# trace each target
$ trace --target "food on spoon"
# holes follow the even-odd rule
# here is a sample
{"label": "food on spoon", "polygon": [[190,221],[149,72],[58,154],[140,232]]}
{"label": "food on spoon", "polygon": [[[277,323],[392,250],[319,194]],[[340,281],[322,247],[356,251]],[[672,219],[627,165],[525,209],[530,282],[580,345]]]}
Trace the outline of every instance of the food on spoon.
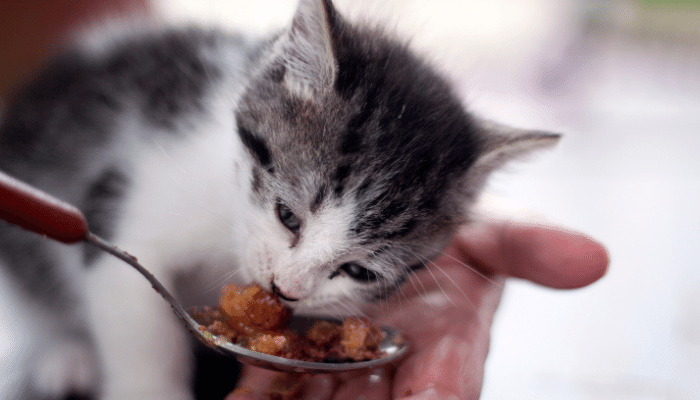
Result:
{"label": "food on spoon", "polygon": [[250,284],[243,287],[233,286],[225,287],[220,298],[219,307],[213,308],[207,307],[191,310],[192,317],[214,335],[222,337],[231,342],[254,351],[277,356],[305,361],[328,362],[351,362],[375,359],[385,354],[377,347],[385,335],[382,329],[365,318],[355,317],[346,318],[342,324],[321,320],[315,322],[303,335],[299,335],[287,328],[292,316],[291,309],[285,306],[276,295],[267,291],[257,284]]}
{"label": "food on spoon", "polygon": [[330,345],[340,337],[341,331],[340,327],[338,324],[323,320],[316,321],[306,332],[305,336],[310,342],[318,346],[326,346]]}
{"label": "food on spoon", "polygon": [[373,355],[379,344],[384,337],[383,331],[377,326],[369,321],[365,318],[351,317],[345,319],[341,327],[341,337],[340,344],[345,355],[350,358],[356,361],[360,361],[373,358]]}
{"label": "food on spoon", "polygon": [[225,287],[219,301],[220,308],[228,317],[249,325],[255,326],[265,330],[274,330],[286,325],[289,321],[291,317],[291,310],[279,301],[278,297],[256,284],[252,284],[241,287],[231,285]]}

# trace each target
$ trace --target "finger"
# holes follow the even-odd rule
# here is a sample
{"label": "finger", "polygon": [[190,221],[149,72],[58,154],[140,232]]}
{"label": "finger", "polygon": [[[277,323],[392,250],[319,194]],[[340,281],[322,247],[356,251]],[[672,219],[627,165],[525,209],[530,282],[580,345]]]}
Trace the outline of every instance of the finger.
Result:
{"label": "finger", "polygon": [[334,392],[335,392],[339,379],[336,374],[320,374],[316,375],[311,375],[307,377],[306,386],[303,399],[306,400],[320,400],[331,399]]}
{"label": "finger", "polygon": [[333,400],[339,400],[370,399],[382,400],[391,398],[391,372],[386,369],[376,369],[367,374],[356,376],[344,382],[339,386]]}
{"label": "finger", "polygon": [[502,274],[529,280],[552,288],[576,288],[588,285],[599,279],[605,274],[609,261],[608,253],[603,245],[581,233],[546,226],[499,221],[485,221],[461,228],[452,242],[454,251],[471,265],[487,273]]}
{"label": "finger", "polygon": [[260,368],[251,366],[245,366],[243,370],[242,376],[239,381],[236,388],[225,400],[235,400],[266,399],[271,384],[273,380],[278,373]]}
{"label": "finger", "polygon": [[280,399],[330,399],[337,384],[337,379],[332,375],[320,374],[316,375],[276,372],[250,366],[246,366],[235,390],[227,396],[225,400]]}

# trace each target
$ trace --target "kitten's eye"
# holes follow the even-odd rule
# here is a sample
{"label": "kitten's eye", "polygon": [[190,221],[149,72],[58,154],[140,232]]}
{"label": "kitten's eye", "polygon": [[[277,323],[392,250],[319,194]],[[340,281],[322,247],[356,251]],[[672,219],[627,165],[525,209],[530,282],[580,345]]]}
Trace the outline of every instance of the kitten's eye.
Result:
{"label": "kitten's eye", "polygon": [[300,219],[290,210],[287,206],[280,202],[277,202],[277,214],[280,221],[288,230],[295,234],[299,231],[301,223]]}
{"label": "kitten's eye", "polygon": [[339,269],[345,272],[349,276],[353,279],[362,282],[373,282],[379,279],[379,275],[378,274],[359,265],[355,263],[346,263],[341,265]]}

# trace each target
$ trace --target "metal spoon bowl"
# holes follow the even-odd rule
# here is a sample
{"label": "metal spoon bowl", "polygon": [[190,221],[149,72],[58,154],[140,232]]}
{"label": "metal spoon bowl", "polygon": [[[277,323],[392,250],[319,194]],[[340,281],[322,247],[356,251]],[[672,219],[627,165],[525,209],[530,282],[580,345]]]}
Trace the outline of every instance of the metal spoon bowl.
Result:
{"label": "metal spoon bowl", "polygon": [[[408,348],[406,342],[397,330],[391,328],[381,327],[386,336],[379,345],[379,350],[385,353],[383,357],[367,361],[335,363],[325,362],[314,362],[291,359],[256,352],[231,343],[224,338],[213,335],[205,331],[204,335],[211,338],[216,345],[215,349],[224,354],[235,357],[241,362],[267,369],[285,372],[310,373],[329,373],[368,370],[397,361],[404,355]],[[296,332],[303,332],[319,319],[303,317],[294,317],[290,325],[291,329]]]}
{"label": "metal spoon bowl", "polygon": [[[212,334],[203,326],[196,322],[182,306],[157,279],[132,256],[100,238],[89,231],[85,217],[80,210],[37,189],[13,178],[0,171],[0,218],[21,227],[68,244],[84,241],[101,249],[124,261],[144,276],[171,307],[177,316],[191,333],[207,346],[221,353],[235,358],[244,363],[271,370],[287,372],[326,373],[356,371],[371,369],[394,362],[406,354],[408,345],[399,332],[393,328],[382,327],[386,337],[378,347],[386,356],[373,360],[358,362],[335,363],[313,362],[289,359],[256,352],[234,344],[224,338]],[[302,332],[316,320],[308,318],[294,317],[290,326]]]}

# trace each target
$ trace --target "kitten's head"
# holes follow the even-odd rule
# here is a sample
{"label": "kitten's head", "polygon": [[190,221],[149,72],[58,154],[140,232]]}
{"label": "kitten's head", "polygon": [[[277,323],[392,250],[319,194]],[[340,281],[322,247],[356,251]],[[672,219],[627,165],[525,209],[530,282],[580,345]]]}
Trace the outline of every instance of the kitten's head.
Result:
{"label": "kitten's head", "polygon": [[340,17],[328,0],[301,0],[290,28],[275,41],[262,59],[236,113],[238,134],[253,164],[251,174],[251,201],[255,211],[247,221],[250,236],[243,264],[249,276],[277,292],[300,312],[338,314],[357,311],[359,305],[385,296],[444,247],[457,225],[469,221],[469,210],[489,173],[510,158],[556,142],[558,135],[510,131],[485,123],[468,114],[448,83],[425,63],[400,44],[375,29],[351,26]]}

